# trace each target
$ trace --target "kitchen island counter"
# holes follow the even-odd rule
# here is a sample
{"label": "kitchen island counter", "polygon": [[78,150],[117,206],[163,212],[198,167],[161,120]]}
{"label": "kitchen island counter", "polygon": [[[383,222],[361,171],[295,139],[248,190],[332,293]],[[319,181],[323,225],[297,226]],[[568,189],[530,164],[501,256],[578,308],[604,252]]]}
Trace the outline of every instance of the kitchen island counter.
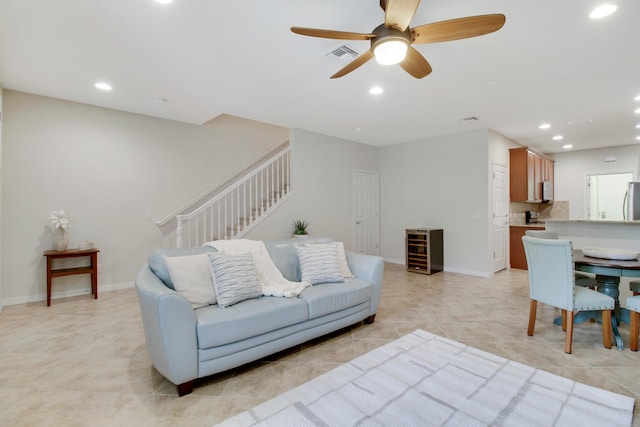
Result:
{"label": "kitchen island counter", "polygon": [[565,220],[545,219],[545,225],[547,230],[556,231],[560,239],[567,239],[571,240],[575,249],[581,249],[585,247],[597,247],[640,250],[640,221],[613,221],[591,220]]}
{"label": "kitchen island counter", "polygon": [[592,220],[581,220],[559,219],[545,219],[544,222],[547,223],[584,223],[595,224],[616,225],[614,224],[623,225],[640,225],[640,221],[622,221]]}

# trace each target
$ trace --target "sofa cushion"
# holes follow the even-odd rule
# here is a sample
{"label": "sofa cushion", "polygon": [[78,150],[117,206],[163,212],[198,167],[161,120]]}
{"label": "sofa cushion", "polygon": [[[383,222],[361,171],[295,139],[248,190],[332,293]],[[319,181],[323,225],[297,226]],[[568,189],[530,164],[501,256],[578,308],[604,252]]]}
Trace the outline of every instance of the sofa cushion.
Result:
{"label": "sofa cushion", "polygon": [[248,253],[240,255],[229,255],[218,252],[206,254],[209,258],[213,275],[213,283],[219,307],[227,307],[242,301],[253,298],[257,298],[262,296],[262,289],[254,263],[252,255]]}
{"label": "sofa cushion", "polygon": [[350,278],[355,277],[351,271],[346,257],[346,253],[343,242],[334,242],[330,243],[308,243],[304,246],[314,246],[333,245],[336,247],[336,251],[337,261],[340,273],[343,278]]}
{"label": "sofa cushion", "polygon": [[216,303],[216,298],[209,259],[207,254],[203,254],[169,257],[165,257],[165,262],[175,289],[178,292],[189,301],[194,309],[209,305]]}
{"label": "sofa cushion", "polygon": [[257,299],[247,300],[226,308],[222,308],[216,305],[204,307],[196,310],[198,344],[199,348],[204,349],[223,345],[242,340],[307,320],[308,316],[307,303],[297,298],[264,297]]}
{"label": "sofa cushion", "polygon": [[175,290],[175,288],[166,265],[165,257],[185,256],[210,252],[215,252],[217,249],[207,246],[198,246],[200,247],[182,248],[176,248],[158,249],[152,252],[148,260],[149,267],[158,278],[168,287]]}
{"label": "sofa cushion", "polygon": [[310,243],[328,243],[333,241],[329,238],[324,238],[310,237],[306,237],[269,241],[265,242],[265,245],[273,262],[287,280],[295,282],[301,282],[301,277],[300,267],[296,247],[295,246]]}
{"label": "sofa cushion", "polygon": [[337,247],[336,243],[327,243],[329,244],[304,245],[300,245],[296,247],[300,264],[301,276],[302,281],[311,283],[313,285],[324,283],[337,282],[343,282],[344,280],[339,270],[337,259]]}
{"label": "sofa cushion", "polygon": [[309,319],[311,319],[351,307],[370,300],[372,293],[372,285],[364,280],[351,278],[342,283],[326,283],[307,288],[297,297],[306,301],[309,307]]}

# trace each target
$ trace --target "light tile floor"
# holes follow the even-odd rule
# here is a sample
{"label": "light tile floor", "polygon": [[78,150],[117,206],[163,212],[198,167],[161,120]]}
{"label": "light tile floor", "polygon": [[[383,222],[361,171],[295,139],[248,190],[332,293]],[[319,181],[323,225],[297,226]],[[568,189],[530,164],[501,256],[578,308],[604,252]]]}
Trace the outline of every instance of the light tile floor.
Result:
{"label": "light tile floor", "polygon": [[[527,274],[520,270],[505,270],[490,278],[480,278],[451,273],[440,273],[430,276],[406,272],[401,265],[386,264],[382,299],[375,323],[371,325],[359,324],[259,361],[201,381],[191,395],[178,398],[174,386],[155,371],[147,356],[137,300],[134,289],[102,293],[97,301],[88,296],[55,300],[50,308],[41,303],[5,307],[0,315],[0,425],[17,426],[208,426],[256,405],[370,350],[412,331],[421,328],[505,357],[589,384],[633,397],[637,400],[633,424],[640,427],[640,353],[602,348],[600,326],[596,323],[583,323],[574,328],[573,355],[564,354],[564,333],[551,323],[559,311],[543,305],[539,306],[537,327],[533,338],[526,335],[529,304]],[[628,325],[622,324],[621,332],[626,345],[629,341]]]}

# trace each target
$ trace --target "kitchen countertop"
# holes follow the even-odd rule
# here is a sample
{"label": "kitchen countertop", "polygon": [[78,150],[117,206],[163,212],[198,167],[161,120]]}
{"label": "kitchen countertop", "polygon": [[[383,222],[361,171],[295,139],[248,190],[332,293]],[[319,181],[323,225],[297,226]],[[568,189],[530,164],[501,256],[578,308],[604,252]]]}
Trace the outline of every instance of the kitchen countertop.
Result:
{"label": "kitchen countertop", "polygon": [[539,228],[543,229],[545,228],[545,224],[543,223],[534,223],[530,224],[509,224],[510,227],[520,227],[535,228]]}
{"label": "kitchen countertop", "polygon": [[582,223],[605,224],[614,224],[635,225],[640,225],[640,221],[618,221],[596,220],[580,220],[558,219],[545,219],[546,222],[567,223]]}
{"label": "kitchen countertop", "polygon": [[574,248],[580,248],[591,247],[624,249],[640,251],[640,221],[617,221],[595,220],[556,220],[546,219],[546,229],[556,232],[561,239],[571,240]]}

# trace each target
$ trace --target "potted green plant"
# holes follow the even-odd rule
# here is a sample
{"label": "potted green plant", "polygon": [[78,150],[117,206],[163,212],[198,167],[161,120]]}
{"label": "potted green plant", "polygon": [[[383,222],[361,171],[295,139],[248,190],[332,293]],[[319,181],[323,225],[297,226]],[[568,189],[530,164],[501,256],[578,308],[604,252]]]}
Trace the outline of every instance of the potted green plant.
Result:
{"label": "potted green plant", "polygon": [[295,220],[293,223],[294,233],[293,231],[294,236],[300,236],[307,235],[308,233],[306,229],[308,227],[309,223],[303,220]]}

